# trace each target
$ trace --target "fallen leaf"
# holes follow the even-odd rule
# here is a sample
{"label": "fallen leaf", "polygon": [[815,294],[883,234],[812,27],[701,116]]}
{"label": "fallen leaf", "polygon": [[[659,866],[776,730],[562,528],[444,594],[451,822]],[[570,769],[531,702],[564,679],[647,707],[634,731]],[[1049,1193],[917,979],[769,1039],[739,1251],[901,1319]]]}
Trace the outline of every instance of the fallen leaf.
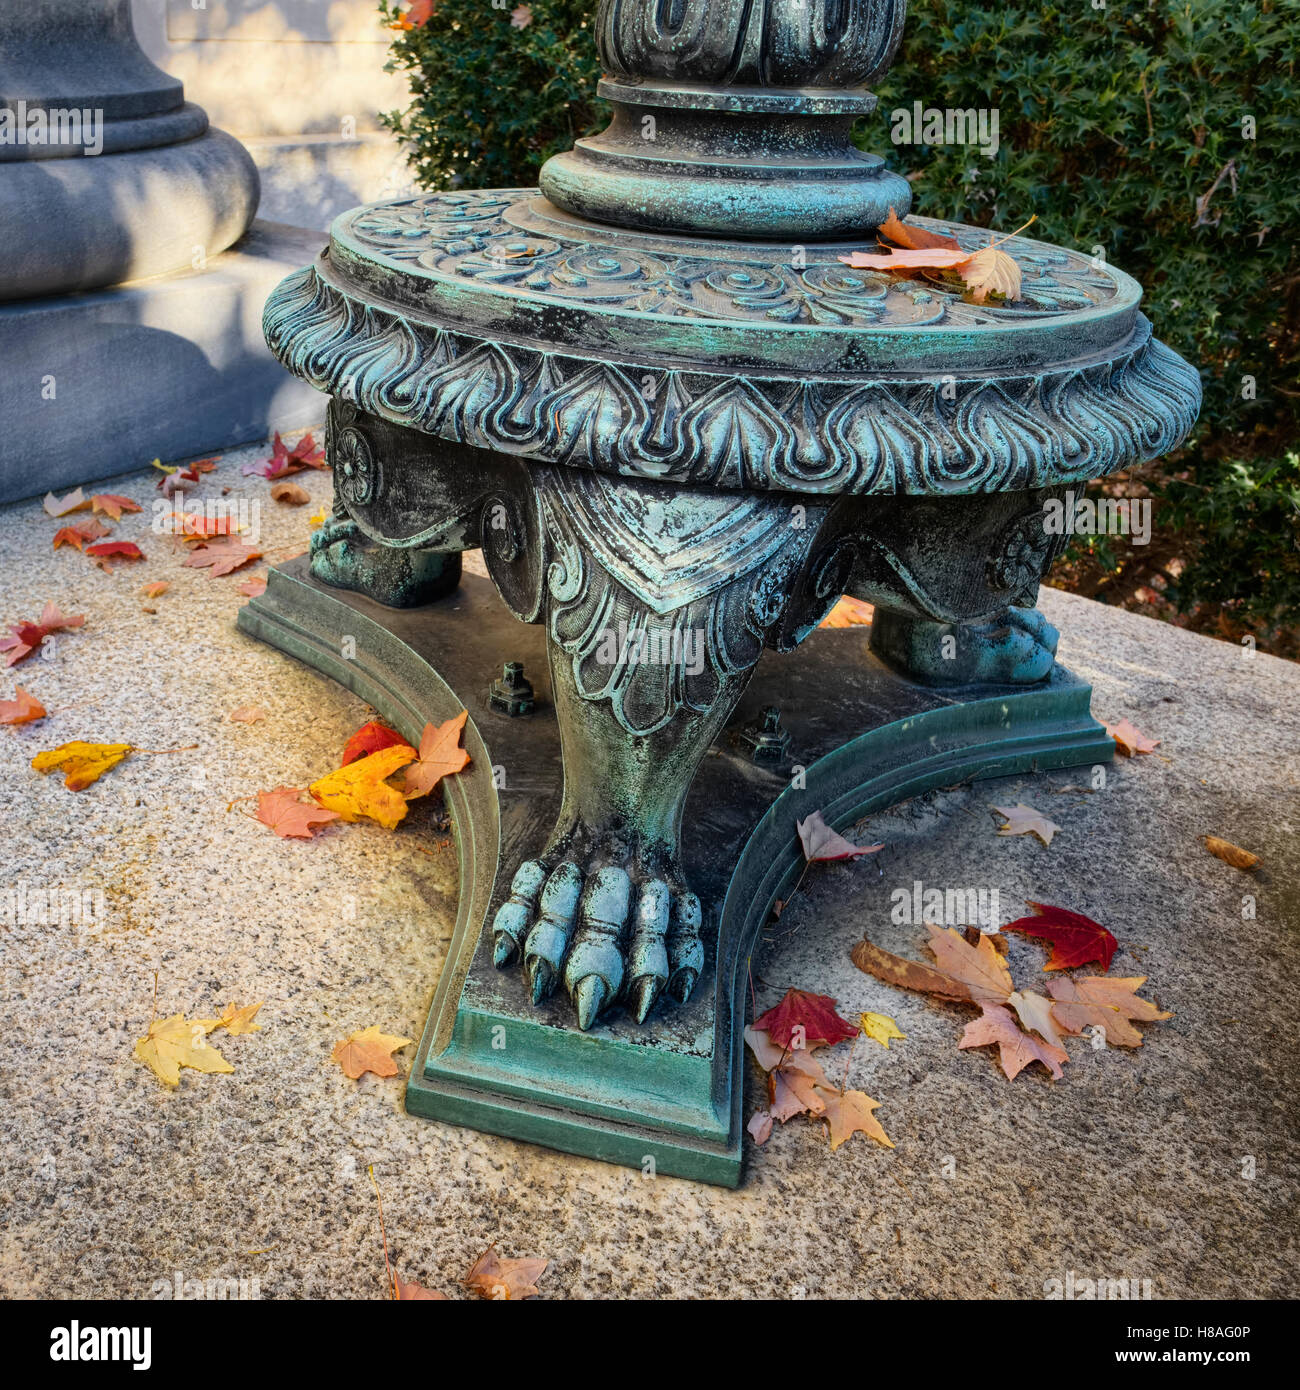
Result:
{"label": "fallen leaf", "polygon": [[274,483],[269,491],[273,500],[295,506],[305,505],[311,501],[310,495],[304,488],[299,485],[285,481]]}
{"label": "fallen leaf", "polygon": [[1013,807],[994,806],[993,809],[1006,818],[1006,824],[998,828],[998,835],[1009,836],[1031,833],[1037,836],[1045,846],[1050,846],[1054,834],[1061,830],[1061,827],[1033,808],[1023,803],[1018,803]]}
{"label": "fallen leaf", "polygon": [[959,248],[955,249],[940,246],[917,249],[903,249],[885,253],[871,253],[856,251],[847,256],[837,257],[839,261],[855,269],[872,269],[886,271],[910,269],[954,269],[970,259],[971,254]]}
{"label": "fallen leaf", "polygon": [[178,1085],[180,1068],[184,1067],[210,1074],[231,1074],[235,1069],[206,1039],[206,1034],[211,1030],[203,1020],[188,1022],[178,1013],[165,1020],[156,1020],[151,1023],[147,1035],[136,1042],[133,1055],[150,1067],[158,1078],[170,1086]]}
{"label": "fallen leaf", "polygon": [[1005,1002],[1012,992],[1012,981],[1006,962],[996,949],[988,935],[982,934],[974,947],[954,928],[942,928],[926,923],[930,936],[928,947],[935,957],[939,970],[948,976],[965,984],[969,990],[969,997],[976,1002]]}
{"label": "fallen leaf", "polygon": [[1209,852],[1232,866],[1242,870],[1252,870],[1261,862],[1258,856],[1228,841],[1212,835],[1205,835],[1204,839],[1205,847]]}
{"label": "fallen leaf", "polygon": [[240,522],[235,515],[209,515],[205,512],[188,513],[180,511],[171,513],[168,518],[171,533],[182,537],[187,543],[204,541],[219,536],[230,537],[239,531]]}
{"label": "fallen leaf", "polygon": [[891,207],[887,218],[877,232],[902,248],[920,250],[939,247],[960,250],[959,243],[951,236],[928,231],[916,225],[902,222],[896,215],[895,209]]}
{"label": "fallen leaf", "polygon": [[779,1003],[754,1021],[752,1029],[766,1033],[778,1047],[800,1050],[832,1045],[856,1036],[859,1029],[837,1013],[835,998],[791,988]]}
{"label": "fallen leaf", "polygon": [[968,985],[925,963],[911,960],[886,951],[865,938],[852,948],[851,957],[854,964],[864,972],[893,985],[943,998],[970,1002],[973,998]]}
{"label": "fallen leaf", "polygon": [[323,525],[328,518],[329,513],[324,506],[319,511],[313,514],[309,518],[309,524],[312,530],[317,529]]}
{"label": "fallen leaf", "polygon": [[1119,942],[1105,927],[1082,914],[1043,903],[1028,901],[1036,915],[1018,918],[1000,930],[1043,939],[1051,943],[1052,953],[1043,968],[1048,971],[1070,969],[1092,962],[1099,962],[1103,971],[1108,970]]}
{"label": "fallen leaf", "polygon": [[905,1036],[898,1028],[895,1020],[888,1016],[874,1012],[864,1012],[860,1015],[862,1032],[888,1049],[890,1040],[895,1039],[904,1040]]}
{"label": "fallen leaf", "polygon": [[1007,1002],[1015,1012],[1024,1030],[1036,1032],[1044,1039],[1058,1048],[1062,1043],[1057,1024],[1053,1018],[1051,1001],[1034,991],[1013,991],[1008,997]]}
{"label": "fallen leaf", "polygon": [[231,1036],[240,1036],[260,1030],[262,1026],[253,1021],[256,1014],[263,1006],[262,1002],[241,1007],[231,1001],[217,1019],[201,1021],[212,1025],[208,1031],[217,1028],[224,1028]]}
{"label": "fallen leaf", "polygon": [[824,629],[838,629],[861,625],[870,625],[874,614],[874,606],[848,595],[842,595],[818,627]]}
{"label": "fallen leaf", "polygon": [[48,515],[58,518],[77,511],[90,509],[92,503],[84,497],[83,489],[79,487],[60,500],[51,492],[47,493],[42,506]]}
{"label": "fallen leaf", "polygon": [[438,1291],[430,1290],[415,1282],[404,1282],[399,1276],[395,1276],[395,1281],[398,1301],[449,1301],[447,1295]]}
{"label": "fallen leaf", "polygon": [[0,724],[9,725],[19,725],[37,721],[46,717],[48,712],[38,700],[20,686],[16,686],[14,700],[0,700]]}
{"label": "fallen leaf", "polygon": [[428,722],[422,733],[418,753],[411,752],[414,760],[404,773],[401,785],[402,793],[408,800],[429,794],[445,776],[457,774],[470,763],[470,756],[459,744],[467,719],[467,711],[462,710],[460,714],[436,726]]}
{"label": "fallen leaf", "polygon": [[1062,1076],[1061,1065],[1069,1060],[1067,1053],[1061,1048],[1035,1038],[1021,1030],[1007,1008],[1000,1004],[986,1003],[981,1004],[981,1017],[966,1025],[958,1045],[962,1049],[993,1045],[998,1046],[1000,1064],[1009,1080],[1034,1061],[1040,1061],[1057,1080]]}
{"label": "fallen leaf", "polygon": [[143,560],[145,556],[135,543],[117,540],[87,546],[84,552],[87,556],[92,557],[99,566],[107,571],[111,568],[107,562],[111,558],[133,561]]}
{"label": "fallen leaf", "polygon": [[395,731],[379,721],[370,721],[359,728],[348,740],[343,751],[341,766],[346,766],[358,758],[388,747],[399,746],[411,747],[408,741]]}
{"label": "fallen leaf", "polygon": [[504,1259],[498,1256],[493,1245],[480,1257],[465,1278],[465,1285],[485,1298],[500,1300],[517,1300],[537,1296],[539,1291],[535,1283],[544,1273],[549,1263],[546,1259],[531,1258],[517,1259]]}
{"label": "fallen leaf", "polygon": [[169,582],[163,581],[152,581],[142,586],[141,591],[142,595],[151,598],[158,597],[170,588]]}
{"label": "fallen leaf", "polygon": [[828,1124],[831,1150],[835,1150],[850,1138],[853,1133],[862,1132],[885,1147],[893,1149],[894,1145],[872,1113],[880,1105],[864,1093],[856,1090],[840,1091],[832,1090],[824,1093],[824,1117]]}
{"label": "fallen leaf", "polygon": [[84,615],[65,616],[53,602],[47,602],[38,620],[21,622],[11,628],[12,635],[0,640],[0,651],[7,652],[5,666],[12,666],[24,659],[43,642],[46,637],[58,630],[69,630],[80,627],[85,623]]}
{"label": "fallen leaf", "polygon": [[359,759],[312,784],[308,790],[319,804],[337,812],[347,821],[354,822],[364,817],[371,819],[388,829],[394,829],[407,812],[407,801],[403,793],[387,785],[384,779],[411,761],[416,753],[408,746],[403,745],[384,749]]}
{"label": "fallen leaf", "polygon": [[249,545],[231,540],[219,545],[200,545],[183,562],[186,567],[208,568],[210,578],[226,575],[252,560],[261,558],[262,552]]}
{"label": "fallen leaf", "polygon": [[325,809],[313,801],[301,801],[302,790],[282,785],[272,791],[259,792],[257,819],[268,826],[281,838],[294,838],[311,839],[317,828],[341,817],[337,811]]}
{"label": "fallen leaf", "polygon": [[382,1078],[397,1075],[398,1067],[389,1054],[410,1044],[413,1039],[384,1034],[375,1026],[371,1026],[337,1042],[332,1053],[332,1060],[338,1062],[345,1074],[352,1079],[358,1079],[369,1070]]}
{"label": "fallen leaf", "polygon": [[111,530],[92,518],[76,525],[62,527],[55,534],[53,540],[53,548],[58,549],[62,545],[72,546],[80,551],[86,543],[93,542],[109,534]]}
{"label": "fallen leaf", "polygon": [[765,1143],[771,1134],[773,1126],[773,1117],[769,1111],[757,1111],[751,1118],[746,1128],[756,1144],[761,1145]]}
{"label": "fallen leaf", "polygon": [[245,705],[233,710],[229,716],[230,722],[242,722],[251,724],[265,718],[265,713],[259,706]]}
{"label": "fallen leaf", "polygon": [[[768,1072],[769,1111],[773,1118],[783,1123],[796,1115],[806,1113],[820,1114],[827,1108],[822,1088],[830,1089],[830,1084],[818,1066],[819,1077],[810,1073],[806,1065],[791,1065],[787,1062]],[[806,1058],[806,1053],[790,1055]]]}
{"label": "fallen leaf", "polygon": [[237,587],[239,593],[251,598],[258,597],[265,593],[267,586],[266,577],[257,576],[240,583]]}
{"label": "fallen leaf", "polygon": [[256,475],[272,480],[283,478],[307,468],[325,468],[325,457],[323,449],[318,448],[311,433],[306,433],[290,451],[277,431],[273,441],[273,451],[271,457],[259,464],[250,464],[243,467],[242,472],[245,476]]}
{"label": "fallen leaf", "polygon": [[967,287],[971,299],[976,303],[984,303],[992,293],[1009,302],[1021,298],[1021,273],[1018,264],[1012,256],[994,245],[975,252],[965,263],[955,268]]}
{"label": "fallen leaf", "polygon": [[43,774],[56,769],[65,774],[65,786],[72,791],[82,790],[98,779],[102,774],[124,760],[132,750],[132,744],[102,744],[74,741],[61,745],[56,749],[38,753],[32,761],[32,767]]}
{"label": "fallen leaf", "polygon": [[124,513],[137,513],[142,510],[141,506],[130,498],[121,495],[104,493],[93,495],[90,500],[93,510],[104,514],[114,521],[120,520]]}
{"label": "fallen leaf", "polygon": [[1147,977],[1086,976],[1057,978],[1048,983],[1047,988],[1053,999],[1052,1012],[1056,1022],[1065,1033],[1079,1034],[1092,1025],[1103,1028],[1107,1042],[1117,1046],[1133,1048],[1143,1045],[1142,1034],[1132,1026],[1131,1020],[1147,1022],[1164,1020],[1173,1017],[1171,1013],[1161,1011],[1151,1002],[1136,996],[1136,991],[1144,984]]}
{"label": "fallen leaf", "polygon": [[826,825],[820,811],[815,811],[803,821],[796,821],[797,832],[802,846],[806,862],[821,862],[836,861],[876,852],[884,848],[883,843],[867,846],[860,846],[853,844]]}
{"label": "fallen leaf", "polygon": [[1136,754],[1149,754],[1160,745],[1160,740],[1146,738],[1127,718],[1123,718],[1115,725],[1105,724],[1106,732],[1114,739],[1118,751],[1124,756],[1132,756]]}

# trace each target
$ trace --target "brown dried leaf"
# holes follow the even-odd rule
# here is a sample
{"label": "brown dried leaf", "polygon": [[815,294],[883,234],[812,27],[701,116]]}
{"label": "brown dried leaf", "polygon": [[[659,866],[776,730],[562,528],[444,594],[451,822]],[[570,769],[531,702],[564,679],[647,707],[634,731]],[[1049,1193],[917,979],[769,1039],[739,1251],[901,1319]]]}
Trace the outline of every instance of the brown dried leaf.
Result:
{"label": "brown dried leaf", "polygon": [[1258,856],[1228,841],[1212,835],[1205,835],[1204,840],[1206,848],[1209,852],[1232,866],[1242,870],[1252,870],[1261,862]]}

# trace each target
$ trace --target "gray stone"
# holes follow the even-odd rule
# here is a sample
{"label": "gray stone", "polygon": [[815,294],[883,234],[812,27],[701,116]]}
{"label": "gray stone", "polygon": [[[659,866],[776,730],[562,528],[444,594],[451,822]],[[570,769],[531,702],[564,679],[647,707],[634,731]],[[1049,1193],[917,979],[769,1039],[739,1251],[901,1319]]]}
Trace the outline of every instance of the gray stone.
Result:
{"label": "gray stone", "polygon": [[273,285],[319,247],[317,234],[259,220],[237,246],[211,259],[204,271],[183,271],[142,282],[80,294],[0,304],[0,501],[99,480],[130,466],[209,453],[265,436],[273,425],[289,428],[310,425],[322,416],[320,395],[285,371],[267,351],[262,334],[262,306]]}
{"label": "gray stone", "polygon": [[[155,1279],[245,1277],[266,1297],[384,1298],[383,1257],[369,1163],[382,1192],[388,1247],[402,1276],[465,1298],[460,1279],[491,1241],[504,1256],[548,1255],[544,1297],[1041,1298],[1051,1277],[1151,1277],[1154,1297],[1287,1298],[1294,1288],[1295,1122],[1292,979],[1300,972],[1300,667],[1047,589],[1041,607],[1062,632],[1061,659],[1095,685],[1094,709],[1163,739],[1156,754],[1111,765],[1105,791],[1072,794],[1078,770],[977,784],[930,795],[859,827],[859,840],[887,848],[856,863],[813,866],[754,962],[755,1007],[766,1010],[788,985],[832,994],[847,1017],[869,1008],[895,1017],[907,1038],[885,1050],[865,1038],[832,1051],[827,1071],[872,1095],[894,1151],[857,1136],[832,1154],[822,1124],[794,1118],[748,1154],[744,1185],[736,1192],[639,1173],[404,1115],[404,1076],[348,1081],[328,1059],[334,1043],[358,1027],[417,1037],[456,912],[456,853],[426,802],[394,833],[366,825],[328,827],[314,843],[284,842],[228,804],[234,797],[323,775],[368,710],[340,686],[235,631],[236,584],[185,569],[147,524],[153,478],[138,473],[113,485],[147,506],[114,528],[149,556],[131,570],[104,576],[73,552],[49,548],[55,523],[29,501],[1,514],[0,621],[34,616],[47,598],[88,618],[48,662],[34,658],[10,672],[51,710],[46,721],[0,732],[0,883],[104,889],[108,912],[102,927],[0,927],[0,1059],[5,1121],[0,1138],[0,1289],[6,1297],[148,1298]],[[881,946],[919,956],[923,930],[889,922],[891,888],[925,884],[1000,886],[1005,917],[1027,896],[1087,912],[1120,938],[1111,974],[1149,976],[1142,992],[1173,1012],[1134,1053],[1067,1041],[1072,1060],[1054,1084],[1037,1065],[1008,1083],[988,1051],[956,1049],[969,1010],[895,990],[853,969],[847,952],[866,930]],[[237,1069],[229,1077],[185,1073],[171,1094],[130,1053],[148,1024],[156,969],[159,1012],[211,1017],[231,1001],[265,1000],[259,1034],[214,1040]],[[279,507],[239,468],[265,447],[227,457],[200,495],[263,500],[262,546],[273,559],[306,547],[307,511],[329,505],[330,478],[304,472],[311,507]],[[73,738],[127,740],[152,749],[199,743],[192,753],[132,758],[80,794],[30,770],[33,753]],[[1049,850],[1032,837],[998,838],[989,805],[1023,799],[1063,826]],[[1262,854],[1262,868],[1247,876],[1207,854],[1197,837],[1210,830]],[[1016,983],[1041,989],[1042,948],[1020,939],[1010,945]],[[167,579],[173,588],[142,614],[138,586]],[[239,704],[261,704],[268,718],[250,727],[227,719]],[[760,1076],[750,1067],[746,1115],[764,1103]]]}
{"label": "gray stone", "polygon": [[0,301],[87,289],[199,266],[237,241],[257,211],[258,179],[255,164],[235,139],[209,127],[203,109],[184,102],[182,83],[162,72],[138,47],[131,24],[129,0],[27,0],[0,10],[0,235]]}

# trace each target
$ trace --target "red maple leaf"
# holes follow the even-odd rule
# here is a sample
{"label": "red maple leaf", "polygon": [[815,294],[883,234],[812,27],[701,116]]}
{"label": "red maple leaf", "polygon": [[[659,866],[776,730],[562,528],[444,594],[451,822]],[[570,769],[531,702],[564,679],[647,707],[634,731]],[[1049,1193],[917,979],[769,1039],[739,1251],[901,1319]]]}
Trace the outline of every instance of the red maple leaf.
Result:
{"label": "red maple leaf", "polygon": [[69,630],[84,625],[85,615],[65,616],[53,602],[47,602],[38,621],[24,621],[11,627],[12,636],[0,639],[0,652],[6,652],[5,666],[13,666],[25,658],[38,647],[47,635],[58,630]]}
{"label": "red maple leaf", "polygon": [[1082,914],[1054,906],[1027,900],[1037,915],[1020,918],[1002,927],[1003,932],[1015,932],[1047,940],[1052,946],[1052,954],[1043,969],[1050,971],[1073,968],[1091,962],[1100,962],[1103,971],[1107,971],[1118,945],[1116,938],[1105,927]]}
{"label": "red maple leaf", "polygon": [[341,766],[345,766],[359,758],[391,746],[402,745],[410,746],[408,741],[395,731],[379,721],[370,721],[357,730],[346,743],[342,757]]}
{"label": "red maple leaf", "polygon": [[306,433],[290,451],[277,431],[273,440],[273,451],[271,457],[260,464],[245,465],[242,471],[245,475],[257,475],[272,480],[280,479],[308,468],[325,468],[325,451],[317,446],[311,433]]}
{"label": "red maple leaf", "polygon": [[135,543],[120,540],[99,543],[85,547],[84,553],[95,560],[98,565],[105,570],[109,569],[108,560],[113,557],[129,561],[142,560],[146,557]]}
{"label": "red maple leaf", "polygon": [[53,548],[57,549],[62,545],[74,546],[81,551],[85,544],[99,539],[110,534],[110,529],[92,519],[81,524],[62,527],[53,537]]}
{"label": "red maple leaf", "polygon": [[791,988],[777,1005],[755,1020],[752,1026],[755,1030],[766,1031],[772,1042],[783,1048],[790,1048],[796,1036],[796,1029],[801,1030],[802,1046],[809,1048],[833,1044],[855,1037],[860,1029],[836,1013],[836,1000],[831,997]]}

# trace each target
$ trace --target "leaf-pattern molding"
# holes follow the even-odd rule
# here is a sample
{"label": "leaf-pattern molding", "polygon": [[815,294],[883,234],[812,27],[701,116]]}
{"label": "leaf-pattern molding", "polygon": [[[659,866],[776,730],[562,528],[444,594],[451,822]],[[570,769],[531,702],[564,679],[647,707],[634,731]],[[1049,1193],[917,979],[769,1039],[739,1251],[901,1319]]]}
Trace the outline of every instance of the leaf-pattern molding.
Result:
{"label": "leaf-pattern molding", "polygon": [[826,494],[969,494],[1077,483],[1161,456],[1182,442],[1196,418],[1201,396],[1199,377],[1179,356],[1157,341],[1141,314],[1129,339],[1104,357],[1072,362],[1053,370],[957,378],[935,374],[810,380],[667,368],[564,353],[453,331],[343,292],[310,266],[287,277],[270,296],[264,312],[264,332],[273,352],[288,369],[316,387],[391,421],[437,437],[553,463],[630,476],[724,487]]}

